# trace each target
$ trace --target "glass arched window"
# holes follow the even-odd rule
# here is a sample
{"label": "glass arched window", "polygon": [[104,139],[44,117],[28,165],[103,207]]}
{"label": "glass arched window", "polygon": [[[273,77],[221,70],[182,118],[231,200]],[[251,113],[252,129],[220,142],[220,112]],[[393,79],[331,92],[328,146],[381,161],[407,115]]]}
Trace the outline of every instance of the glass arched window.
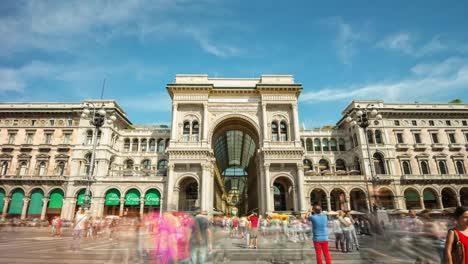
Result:
{"label": "glass arched window", "polygon": [[158,163],[158,170],[167,169],[168,163],[168,161],[163,159],[164,160],[160,160]]}
{"label": "glass arched window", "polygon": [[331,151],[337,151],[338,149],[336,139],[332,138],[330,141],[330,145]]}
{"label": "glass arched window", "polygon": [[440,174],[447,174],[447,171],[446,166],[444,161],[439,161],[438,163]]}
{"label": "glass arched window", "polygon": [[355,157],[354,160],[354,170],[361,172],[361,168],[360,161],[358,157]]}
{"label": "glass arched window", "polygon": [[314,150],[317,151],[321,151],[321,143],[320,139],[314,139]]}
{"label": "glass arched window", "polygon": [[304,171],[307,171],[312,169],[312,164],[310,160],[308,159],[304,159],[303,163],[304,167]]}
{"label": "glass arched window", "polygon": [[313,151],[313,146],[312,139],[308,138],[306,141],[306,145],[307,151]]}
{"label": "glass arched window", "polygon": [[102,134],[102,132],[103,131],[99,130],[97,136],[97,140],[96,144],[99,145],[100,143],[101,138]]}
{"label": "glass arched window", "polygon": [[192,125],[192,140],[196,142],[200,141],[199,140],[199,125],[198,121],[194,121]]}
{"label": "glass arched window", "polygon": [[125,169],[130,170],[134,169],[134,164],[133,160],[129,159],[128,159],[124,162],[125,168]]}
{"label": "glass arched window", "polygon": [[6,161],[2,162],[2,164],[0,170],[1,175],[6,175],[8,171],[8,163],[9,162]]}
{"label": "glass arched window", "polygon": [[359,145],[358,142],[357,136],[355,133],[353,136],[354,146],[358,146]]}
{"label": "glass arched window", "polygon": [[384,159],[381,153],[376,153],[373,155],[373,159],[375,171],[376,174],[386,174]]}
{"label": "glass arched window", "polygon": [[84,158],[86,159],[84,161],[85,175],[89,175],[90,170],[91,158],[91,153],[87,153],[89,154],[86,154]]}
{"label": "glass arched window", "polygon": [[137,139],[133,139],[132,146],[132,152],[137,152],[138,150],[139,140]]}
{"label": "glass arched window", "polygon": [[57,170],[56,173],[58,176],[62,176],[64,175],[65,167],[65,162],[61,161],[60,161],[57,166]]}
{"label": "glass arched window", "polygon": [[281,141],[286,141],[288,140],[287,127],[286,123],[285,121],[281,121],[280,125]]}
{"label": "glass arched window", "polygon": [[421,171],[423,175],[431,174],[429,172],[429,167],[427,161],[421,161]]}
{"label": "glass arched window", "polygon": [[370,144],[374,144],[373,130],[372,132],[372,130],[368,130],[367,133],[367,137],[369,145]]}
{"label": "glass arched window", "polygon": [[148,159],[144,159],[146,160],[143,160],[142,164],[142,168],[146,170],[150,170],[151,168],[151,161]]}
{"label": "glass arched window", "polygon": [[322,147],[323,151],[327,151],[331,150],[329,148],[329,140],[325,138],[322,140],[322,145],[323,143]]}
{"label": "glass arched window", "polygon": [[125,152],[129,152],[130,150],[130,140],[129,138],[125,138],[124,141],[124,150]]}
{"label": "glass arched window", "polygon": [[272,122],[271,124],[272,136],[272,141],[278,141],[279,139],[279,134],[278,127],[276,122]]}
{"label": "glass arched window", "polygon": [[336,170],[339,171],[346,171],[346,165],[345,161],[341,159],[337,159],[335,163],[336,163]]}
{"label": "glass arched window", "polygon": [[321,172],[324,171],[328,171],[330,170],[329,163],[327,160],[323,159],[322,158],[319,162],[319,168]]}
{"label": "glass arched window", "polygon": [[150,152],[154,152],[156,147],[156,143],[155,139],[150,139],[149,144],[149,150]]}
{"label": "glass arched window", "polygon": [[342,138],[340,138],[338,142],[340,152],[341,151],[345,151],[346,149],[345,144],[345,140]]}
{"label": "glass arched window", "polygon": [[185,141],[189,141],[190,139],[190,123],[189,121],[185,121],[183,125],[183,140]]}
{"label": "glass arched window", "polygon": [[351,148],[354,148],[355,146],[355,144],[352,136],[349,137],[350,140]]}
{"label": "glass arched window", "polygon": [[375,138],[376,144],[381,144],[383,143],[382,134],[381,130],[376,130],[375,133]]}
{"label": "glass arched window", "polygon": [[88,145],[92,145],[93,141],[93,132],[92,130],[88,130],[87,132],[86,143]]}
{"label": "glass arched window", "polygon": [[141,146],[140,148],[142,152],[146,152],[147,150],[147,139],[142,139],[141,142]]}
{"label": "glass arched window", "polygon": [[38,175],[40,176],[44,176],[46,173],[46,164],[43,160],[43,162],[40,162],[38,169]]}
{"label": "glass arched window", "polygon": [[22,161],[20,164],[19,169],[19,173],[18,175],[20,176],[27,175],[27,163],[26,161]]}
{"label": "glass arched window", "polygon": [[158,152],[161,153],[165,151],[165,140],[163,139],[159,139],[158,142]]}
{"label": "glass arched window", "polygon": [[463,161],[459,161],[461,160],[457,161],[456,160],[456,165],[458,174],[465,174],[465,170],[464,166]]}
{"label": "glass arched window", "polygon": [[402,164],[403,170],[403,174],[405,175],[409,175],[411,174],[411,170],[410,165],[408,161],[403,161]]}

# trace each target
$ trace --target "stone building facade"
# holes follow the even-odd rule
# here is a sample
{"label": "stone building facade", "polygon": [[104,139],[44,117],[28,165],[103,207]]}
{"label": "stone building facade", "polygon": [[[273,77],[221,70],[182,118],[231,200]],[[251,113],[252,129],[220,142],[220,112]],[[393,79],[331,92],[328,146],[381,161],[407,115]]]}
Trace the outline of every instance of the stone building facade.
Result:
{"label": "stone building facade", "polygon": [[[264,213],[275,211],[296,211],[305,212],[312,203],[320,203],[325,210],[352,210],[367,211],[371,206],[389,209],[438,209],[468,204],[468,175],[466,171],[468,140],[468,104],[412,103],[389,103],[381,101],[353,101],[343,110],[341,119],[333,126],[309,130],[299,126],[298,101],[303,86],[295,82],[291,75],[264,75],[259,78],[246,79],[210,78],[206,75],[177,75],[174,83],[168,84],[167,88],[172,100],[171,128],[164,125],[133,125],[122,108],[113,100],[95,100],[76,103],[0,103],[0,211],[4,217],[33,217],[46,218],[60,214],[62,218],[71,219],[82,204],[90,165],[93,142],[97,141],[91,189],[91,213],[97,216],[113,215],[136,216],[161,210],[180,211],[207,210],[210,214],[223,213],[244,214],[254,209]],[[105,124],[94,139],[90,122],[81,116],[85,106],[90,103],[105,109],[107,114],[117,116],[115,122]],[[355,115],[357,110],[370,105],[382,115],[382,119],[372,119],[366,136],[361,128],[352,122],[347,122],[346,117]]]}

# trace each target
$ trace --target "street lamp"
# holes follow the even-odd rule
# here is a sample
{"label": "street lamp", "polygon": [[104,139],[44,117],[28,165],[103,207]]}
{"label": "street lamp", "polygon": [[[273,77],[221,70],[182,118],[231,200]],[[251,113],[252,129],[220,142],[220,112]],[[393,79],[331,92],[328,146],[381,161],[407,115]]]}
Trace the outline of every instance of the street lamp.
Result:
{"label": "street lamp", "polygon": [[[374,199],[374,203],[376,201],[375,186],[380,178],[375,175],[373,164],[373,158],[371,157],[367,131],[367,128],[370,126],[369,121],[372,119],[380,120],[383,118],[375,108],[373,104],[368,104],[365,108],[361,109],[361,108],[358,104],[357,108],[359,108],[346,117],[345,121],[354,125],[358,125],[362,128],[364,132],[368,156],[371,175],[372,190]],[[369,210],[372,211],[372,201],[369,193],[368,195],[369,205]],[[369,190],[368,186],[368,182],[366,178],[366,182],[365,180],[367,190]]]}
{"label": "street lamp", "polygon": [[90,208],[90,189],[92,180],[92,176],[94,168],[95,155],[97,143],[98,132],[102,126],[103,127],[106,121],[110,125],[118,118],[113,114],[107,117],[107,112],[104,108],[104,104],[103,103],[99,109],[92,102],[87,102],[85,107],[81,116],[84,120],[85,119],[89,120],[90,124],[95,127],[93,135],[93,146],[91,154],[91,158],[89,170],[87,172],[87,184],[85,192],[84,201],[82,207],[87,210]]}

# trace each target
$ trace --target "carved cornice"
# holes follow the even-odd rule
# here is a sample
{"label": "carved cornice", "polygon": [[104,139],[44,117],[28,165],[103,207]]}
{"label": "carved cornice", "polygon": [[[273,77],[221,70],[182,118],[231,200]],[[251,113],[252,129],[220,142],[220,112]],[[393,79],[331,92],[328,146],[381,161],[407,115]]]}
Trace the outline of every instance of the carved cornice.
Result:
{"label": "carved cornice", "polygon": [[169,150],[168,153],[170,157],[171,160],[185,160],[202,159],[212,158],[212,153],[208,150]]}
{"label": "carved cornice", "polygon": [[303,150],[293,149],[295,150],[290,149],[292,150],[265,150],[263,151],[265,160],[266,159],[298,159],[302,160],[303,156]]}

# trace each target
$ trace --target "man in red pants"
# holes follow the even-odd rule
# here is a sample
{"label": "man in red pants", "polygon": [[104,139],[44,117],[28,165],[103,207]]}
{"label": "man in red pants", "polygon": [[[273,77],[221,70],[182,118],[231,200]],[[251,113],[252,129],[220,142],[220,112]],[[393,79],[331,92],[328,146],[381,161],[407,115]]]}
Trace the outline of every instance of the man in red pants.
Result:
{"label": "man in red pants", "polygon": [[325,258],[326,264],[331,264],[331,262],[328,245],[327,216],[323,214],[320,205],[314,205],[313,210],[314,214],[311,214],[310,210],[307,215],[307,219],[312,225],[313,237],[313,241],[317,260],[317,264],[322,264],[322,251]]}

